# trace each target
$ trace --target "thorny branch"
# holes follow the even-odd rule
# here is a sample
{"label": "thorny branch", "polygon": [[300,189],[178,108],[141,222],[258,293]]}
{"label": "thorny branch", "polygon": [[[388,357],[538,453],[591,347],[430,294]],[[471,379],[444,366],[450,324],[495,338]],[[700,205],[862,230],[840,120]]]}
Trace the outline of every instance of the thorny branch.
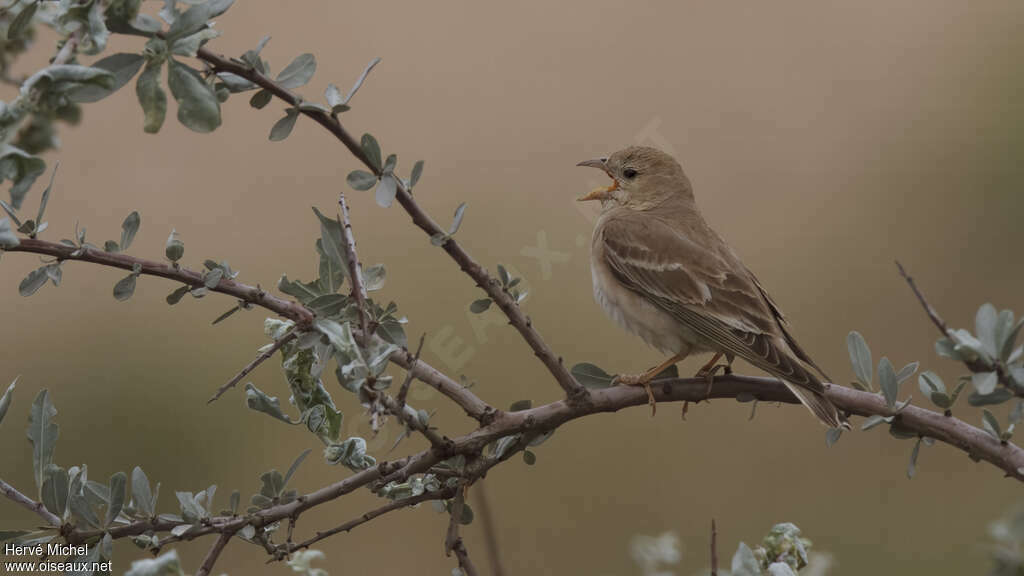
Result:
{"label": "thorny branch", "polygon": [[197,571],[196,576],[208,576],[211,572],[213,567],[223,550],[234,535],[234,533],[226,531],[222,532],[211,548],[204,559],[199,570]]}
{"label": "thorny branch", "polygon": [[[645,390],[620,386],[589,390],[580,385],[535,329],[530,319],[500,284],[450,236],[441,247],[495,302],[565,392],[566,399],[518,412],[497,411],[465,387],[429,365],[406,350],[394,352],[389,361],[410,371],[396,400],[384,395],[385,405],[406,424],[424,434],[432,444],[431,449],[374,466],[284,504],[279,504],[242,516],[216,516],[179,536],[168,536],[159,545],[218,533],[218,537],[197,574],[208,574],[225,546],[236,533],[250,525],[258,531],[255,539],[276,559],[341,532],[346,532],[381,515],[430,500],[454,498],[445,546],[446,552],[454,552],[463,571],[470,576],[477,575],[457,528],[467,488],[508,457],[526,448],[533,439],[583,416],[648,404]],[[272,545],[261,529],[282,520],[293,522],[304,512],[364,487],[377,488],[391,481],[400,482],[429,471],[451,455],[464,455],[470,463],[460,474],[458,488],[447,488],[392,502],[297,544]],[[956,418],[909,405],[896,416],[901,428],[951,444],[977,459],[988,461],[1019,481],[1024,480],[1024,451],[1012,443],[995,441],[987,433]],[[726,375],[716,376],[709,394],[706,378],[667,379],[651,383],[657,402],[698,402],[713,399],[753,398],[767,402],[800,403],[782,382],[772,378]],[[129,270],[139,266],[142,274],[167,278],[196,288],[203,285],[201,274],[176,266],[126,255],[26,238],[7,251],[32,253]],[[405,398],[412,376],[435,388],[479,422],[477,430],[453,439],[444,438],[406,414]],[[186,523],[163,516],[110,527],[104,531],[66,526],[42,505],[0,480],[0,490],[7,498],[39,515],[73,545],[93,541],[107,532],[116,539],[151,533],[166,533]],[[259,288],[224,278],[212,290],[267,309],[296,323],[294,332],[279,340],[218,392],[215,399],[278,349],[285,339],[310,328],[316,315],[302,304],[273,296]],[[196,55],[216,72],[227,72],[246,78],[294,107],[300,103],[300,97],[241,62],[218,55],[203,46]],[[825,394],[843,412],[864,416],[893,414],[881,395],[828,384]],[[375,339],[366,317],[365,295],[344,195],[338,198],[344,220],[345,242],[353,285],[353,296],[360,304],[360,341]],[[378,177],[382,174],[334,114],[304,106],[300,111],[325,128]],[[431,236],[445,232],[417,204],[401,179],[397,181],[397,199],[415,225]],[[900,265],[900,271],[937,327],[947,336],[950,331]],[[516,435],[515,441],[501,455],[485,455],[485,448],[492,442]],[[61,52],[68,59],[78,39],[70,38]],[[712,559],[717,561],[715,524],[712,528]]]}
{"label": "thorny branch", "polygon": [[343,248],[346,254],[349,274],[352,286],[351,295],[356,301],[362,336],[364,340],[373,334],[368,324],[367,295],[362,273],[362,267],[357,255],[356,246],[347,204],[344,192],[340,192],[338,201],[342,218]]}
{"label": "thorny branch", "polygon": [[6,482],[0,479],[0,492],[7,498],[22,507],[38,515],[51,526],[59,526],[63,523],[60,518],[52,513],[40,502],[35,501],[28,497]]}
{"label": "thorny branch", "polygon": [[465,498],[466,486],[458,487],[457,492],[451,504],[449,525],[447,531],[444,545],[446,556],[454,552],[458,561],[459,567],[466,576],[477,576],[477,571],[469,556],[468,551],[459,532],[459,528],[465,505]]}
{"label": "thorny branch", "polygon": [[209,404],[217,400],[228,390],[235,386],[259,365],[274,355],[279,349],[297,336],[294,326],[288,330],[288,331],[275,341],[265,350],[258,355],[253,361],[248,364],[237,374],[230,380],[219,388],[215,393],[207,402]]}
{"label": "thorny branch", "polygon": [[302,549],[308,548],[314,544],[331,536],[344,532],[348,532],[357,527],[378,517],[393,511],[414,506],[424,502],[448,499],[455,495],[455,488],[448,488],[438,492],[425,492],[419,495],[395,501],[370,511],[356,518],[328,530],[318,532],[312,537],[300,543],[287,546],[286,552],[289,554]]}

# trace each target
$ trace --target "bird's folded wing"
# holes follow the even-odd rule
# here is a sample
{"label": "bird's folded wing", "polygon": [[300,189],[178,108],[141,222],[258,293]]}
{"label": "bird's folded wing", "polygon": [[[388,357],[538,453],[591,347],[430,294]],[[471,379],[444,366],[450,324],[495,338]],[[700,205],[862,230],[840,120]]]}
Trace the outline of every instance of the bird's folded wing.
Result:
{"label": "bird's folded wing", "polygon": [[606,220],[602,233],[605,259],[618,280],[626,287],[666,311],[710,343],[794,384],[817,390],[823,388],[788,348],[781,321],[753,277],[725,246],[715,249],[702,244],[659,218],[648,215],[626,215]]}

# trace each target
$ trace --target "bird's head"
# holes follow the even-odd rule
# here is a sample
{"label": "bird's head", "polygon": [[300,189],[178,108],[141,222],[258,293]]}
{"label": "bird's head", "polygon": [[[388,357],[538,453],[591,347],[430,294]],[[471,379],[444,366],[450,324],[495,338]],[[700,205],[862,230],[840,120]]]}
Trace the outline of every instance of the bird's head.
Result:
{"label": "bird's head", "polygon": [[655,148],[642,146],[631,146],[614,153],[610,156],[584,161],[576,165],[598,168],[606,172],[613,180],[610,186],[598,188],[577,200],[581,201],[600,200],[611,201],[626,207],[638,210],[645,210],[671,199],[688,200],[692,201],[692,190],[691,185],[678,162],[671,156],[664,152]]}

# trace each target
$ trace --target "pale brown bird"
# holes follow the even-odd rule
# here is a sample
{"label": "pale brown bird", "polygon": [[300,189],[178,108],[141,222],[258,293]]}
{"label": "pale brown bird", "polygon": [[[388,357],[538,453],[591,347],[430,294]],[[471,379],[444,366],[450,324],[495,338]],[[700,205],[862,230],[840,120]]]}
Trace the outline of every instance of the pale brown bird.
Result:
{"label": "pale brown bird", "polygon": [[578,200],[601,200],[602,210],[593,234],[591,258],[594,298],[616,323],[672,357],[641,374],[618,376],[618,384],[645,386],[653,404],[649,381],[657,374],[691,354],[714,351],[715,355],[697,375],[712,377],[718,360],[724,354],[730,364],[736,356],[782,380],[810,411],[830,428],[842,426],[836,407],[824,396],[824,385],[818,375],[829,379],[795,341],[779,308],[755,277],[723,239],[706,223],[697,206],[689,180],[674,157],[652,147],[631,146],[608,157],[585,161],[577,165],[602,169],[614,180],[610,186],[596,189]]}

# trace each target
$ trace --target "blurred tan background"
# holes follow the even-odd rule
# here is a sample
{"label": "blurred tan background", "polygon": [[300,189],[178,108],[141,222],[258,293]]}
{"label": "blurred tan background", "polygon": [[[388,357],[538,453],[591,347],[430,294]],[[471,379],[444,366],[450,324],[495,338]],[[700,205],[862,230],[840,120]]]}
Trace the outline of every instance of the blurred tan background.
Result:
{"label": "blurred tan background", "polygon": [[[276,72],[301,52],[315,52],[320,69],[303,94],[318,99],[329,81],[346,89],[373,56],[384,58],[342,119],[355,134],[371,130],[405,175],[417,158],[427,163],[416,197],[442,223],[462,200],[469,205],[458,239],[486,266],[504,263],[524,275],[531,292],[525,307],[550,345],[571,363],[592,360],[611,372],[637,371],[659,358],[611,324],[592,301],[587,250],[592,216],[573,199],[602,181],[574,163],[635,143],[655,144],[676,154],[691,177],[705,214],[772,291],[810,352],[841,382],[851,378],[844,337],[854,328],[898,366],[915,359],[952,382],[962,370],[932,353],[935,333],[891,264],[899,257],[952,325],[973,327],[974,310],[985,300],[1024,314],[1021,216],[1024,205],[1023,3],[990,1],[712,3],[698,2],[342,3],[323,0],[297,3],[240,2],[217,22],[224,35],[210,47],[235,56],[272,34],[264,54]],[[686,547],[678,574],[691,574],[707,566],[708,522],[716,517],[726,564],[739,540],[755,543],[777,521],[793,521],[839,564],[833,574],[984,574],[989,564],[985,525],[1021,496],[1021,487],[946,445],[922,449],[917,478],[904,476],[911,443],[893,439],[882,429],[850,433],[828,450],[822,428],[801,408],[763,405],[748,423],[749,405],[721,401],[694,406],[683,423],[675,406],[593,417],[564,427],[542,448],[532,469],[515,459],[486,478],[508,574],[638,575],[627,550],[631,535],[676,531]],[[123,273],[69,262],[61,289],[48,286],[28,300],[17,295],[18,281],[39,263],[34,256],[10,254],[0,266],[0,382],[22,375],[10,413],[0,429],[1,477],[32,493],[31,452],[22,430],[31,400],[41,387],[51,389],[62,431],[55,458],[64,467],[85,462],[97,479],[139,464],[162,485],[160,511],[176,511],[174,490],[196,491],[216,482],[222,505],[233,488],[252,495],[264,470],[285,468],[302,449],[317,446],[311,435],[246,409],[240,389],[210,407],[204,401],[263,345],[261,310],[239,314],[215,328],[208,323],[233,303],[220,296],[165,305],[172,283],[143,277],[132,301],[117,304],[110,290]],[[131,86],[86,110],[83,124],[62,133],[61,165],[44,238],[70,237],[77,218],[95,243],[118,238],[121,219],[136,208],[143,223],[131,253],[158,258],[172,226],[182,234],[190,267],[206,258],[227,259],[244,281],[273,287],[281,274],[308,279],[315,274],[314,240],[319,234],[310,205],[331,210],[354,160],[325,132],[304,119],[283,144],[266,139],[283,106],[254,111],[238,96],[224,106],[224,126],[212,135],[195,135],[176,123],[173,103],[161,135],[144,135],[141,113]],[[362,258],[389,266],[384,298],[399,302],[411,339],[428,332],[427,361],[476,381],[478,393],[502,408],[520,398],[553,401],[560,391],[497,311],[471,318],[466,307],[481,294],[397,207],[380,209],[368,193],[349,193]],[[323,544],[331,574],[448,574],[455,562],[441,553],[445,519],[427,507],[399,512]],[[362,492],[300,518],[301,536],[357,516],[376,503]],[[233,542],[218,569],[232,573],[289,573],[286,566],[265,567],[261,549]],[[469,428],[456,409],[421,388],[412,395],[450,435]],[[311,457],[293,482],[304,492],[348,473]],[[285,399],[288,395],[275,358],[251,375],[258,386]],[[331,379],[350,433],[368,434],[353,399]],[[485,565],[483,539],[477,523],[467,529],[469,550]],[[2,503],[3,527],[34,522],[21,510]],[[196,568],[209,542],[182,546],[188,569]],[[124,544],[114,558],[118,574],[140,553]],[[394,439],[394,429],[370,445],[379,458]],[[141,51],[141,41],[117,39],[112,50]],[[964,403],[958,413],[973,423],[981,418]],[[36,45],[37,62],[51,53],[51,43]],[[25,202],[34,211],[41,184]],[[400,451],[422,447],[414,437]]]}

